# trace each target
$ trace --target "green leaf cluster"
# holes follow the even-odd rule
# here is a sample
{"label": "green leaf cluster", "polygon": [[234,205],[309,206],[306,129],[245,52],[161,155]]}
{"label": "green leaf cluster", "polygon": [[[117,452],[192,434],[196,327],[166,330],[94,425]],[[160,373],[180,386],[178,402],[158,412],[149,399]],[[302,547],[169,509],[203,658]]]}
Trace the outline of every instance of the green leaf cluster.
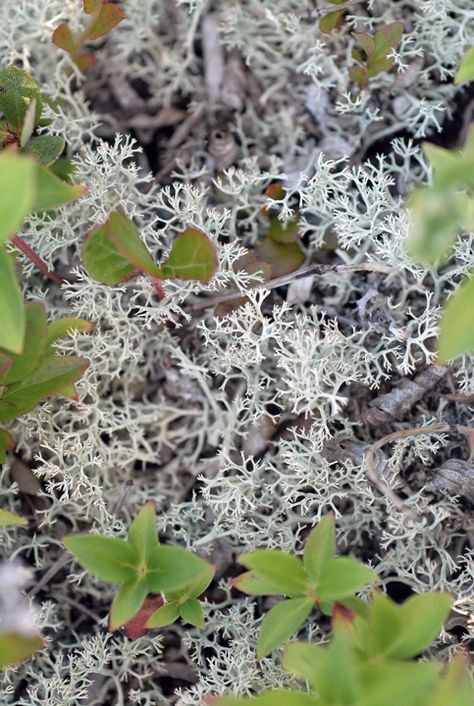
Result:
{"label": "green leaf cluster", "polygon": [[374,572],[353,558],[335,556],[335,536],[334,519],[332,515],[327,515],[311,532],[306,543],[302,560],[291,554],[278,550],[259,550],[242,555],[239,560],[249,571],[234,579],[234,585],[243,592],[255,595],[282,594],[288,598],[273,607],[267,614],[262,623],[257,649],[257,657],[264,657],[279,645],[291,637],[301,626],[317,604],[325,612],[330,613],[336,601],[363,611],[365,604],[353,598],[353,594],[374,582],[377,578]]}
{"label": "green leaf cluster", "polygon": [[0,111],[3,115],[3,119],[0,124],[1,143],[4,149],[16,146],[21,152],[30,153],[44,166],[48,166],[57,160],[63,151],[65,143],[63,138],[56,135],[33,135],[36,128],[45,123],[41,118],[44,102],[38,85],[29,73],[15,66],[6,66],[0,69]]}
{"label": "green leaf cluster", "polygon": [[306,681],[310,690],[277,690],[268,692],[255,698],[221,698],[216,701],[216,706],[324,706],[441,706],[446,703],[452,706],[468,706],[472,703],[473,693],[466,666],[461,658],[455,658],[443,674],[439,664],[433,661],[414,661],[415,657],[428,648],[439,633],[450,609],[451,601],[449,595],[431,593],[413,596],[400,606],[379,592],[375,592],[371,603],[363,616],[336,606],[333,617],[333,635],[326,646],[309,643],[293,642],[286,647],[283,658],[283,669]]}
{"label": "green leaf cluster", "polygon": [[[305,258],[305,254],[300,242],[298,223],[298,217],[292,218],[285,223],[279,219],[277,211],[273,208],[271,204],[262,209],[262,213],[268,222],[268,231],[266,235],[257,245],[255,249],[255,255],[261,263],[271,265],[271,276],[278,277],[294,271],[303,265]],[[285,190],[280,184],[274,183],[268,187],[265,193],[272,201],[276,202],[283,199],[285,195]]]}
{"label": "green leaf cluster", "polygon": [[[450,150],[431,144],[424,144],[424,151],[433,168],[432,186],[416,188],[409,201],[411,216],[408,249],[414,259],[425,265],[444,264],[461,230],[473,231],[474,227],[474,128],[470,129],[464,148],[460,151]],[[449,300],[442,316],[439,344],[439,359],[443,362],[474,350],[474,283],[472,275]]]}
{"label": "green leaf cluster", "polygon": [[[24,307],[25,325],[24,343],[21,354],[0,347],[0,423],[8,422],[26,413],[47,397],[54,395],[77,397],[74,384],[89,365],[86,359],[73,356],[57,355],[53,343],[75,329],[87,331],[94,325],[81,319],[67,318],[48,324],[44,307],[41,303],[29,303]],[[11,447],[11,436],[4,430],[0,430],[0,463],[4,462],[7,450]]]}
{"label": "green leaf cluster", "polygon": [[137,515],[130,528],[127,540],[90,533],[71,535],[64,539],[65,545],[84,569],[105,582],[122,584],[115,596],[110,611],[110,629],[114,630],[125,624],[138,613],[149,593],[163,595],[167,602],[153,613],[147,622],[147,627],[153,628],[167,625],[180,617],[187,622],[200,626],[204,623],[202,608],[197,598],[209,585],[214,575],[214,567],[195,554],[179,547],[160,544],[157,537],[155,508],[153,502],[148,502]]}
{"label": "green leaf cluster", "polygon": [[86,28],[80,33],[74,35],[68,23],[62,23],[55,28],[52,37],[52,42],[59,48],[68,53],[79,69],[83,72],[93,67],[96,62],[94,55],[84,49],[84,45],[89,42],[100,38],[107,34],[125,18],[125,14],[121,8],[113,2],[105,0],[83,0],[83,10],[90,18]]}
{"label": "green leaf cluster", "polygon": [[349,72],[351,79],[362,86],[367,86],[370,78],[372,78],[384,71],[388,71],[393,67],[394,59],[388,56],[391,51],[399,42],[403,33],[404,27],[403,22],[394,22],[384,26],[373,35],[363,32],[357,32],[353,33],[354,38],[358,41],[362,48],[362,52],[357,48],[353,48],[352,53],[352,57],[356,62],[356,66],[352,67]]}
{"label": "green leaf cluster", "polygon": [[215,273],[217,266],[217,258],[215,246],[206,234],[195,228],[188,228],[177,236],[165,261],[157,265],[141,239],[139,231],[132,221],[118,211],[113,211],[105,223],[94,229],[87,235],[83,247],[83,261],[88,272],[97,280],[111,286],[117,285],[141,273],[146,273],[153,278],[161,280],[168,279],[198,280],[207,283]]}

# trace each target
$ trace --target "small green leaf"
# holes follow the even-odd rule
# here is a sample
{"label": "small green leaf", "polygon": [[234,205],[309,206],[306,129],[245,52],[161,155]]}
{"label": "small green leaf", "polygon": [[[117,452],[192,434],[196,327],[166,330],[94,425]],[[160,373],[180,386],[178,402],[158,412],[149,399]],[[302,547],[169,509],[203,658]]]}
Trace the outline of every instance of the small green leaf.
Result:
{"label": "small green leaf", "polygon": [[460,85],[464,83],[469,82],[474,80],[474,47],[471,47],[466,53],[463,58],[456,74],[454,82],[456,85]]}
{"label": "small green leaf", "polygon": [[100,5],[101,0],[83,0],[83,8],[85,13],[88,14],[92,14]]}
{"label": "small green leaf", "polygon": [[125,18],[125,14],[121,8],[114,4],[106,3],[101,5],[97,16],[88,29],[87,33],[87,37],[90,41],[101,37],[109,32]]}
{"label": "small green leaf", "polygon": [[82,254],[85,268],[92,277],[98,281],[111,286],[117,285],[129,279],[138,273],[136,268],[127,261],[118,251],[114,244],[107,238],[106,233],[105,226],[101,226],[92,230],[87,236],[83,245]]}
{"label": "small green leaf", "polygon": [[341,20],[344,14],[344,10],[336,10],[325,14],[319,21],[319,28],[321,32],[329,34],[337,27],[339,27],[341,23]]}
{"label": "small green leaf", "polygon": [[179,602],[170,602],[163,605],[150,616],[146,623],[146,628],[160,628],[173,623],[180,615],[180,606]]}
{"label": "small green leaf", "polygon": [[65,142],[63,138],[57,135],[39,135],[31,138],[25,146],[24,151],[33,155],[46,167],[50,166],[54,162],[58,159],[64,150]]}
{"label": "small green leaf", "polygon": [[180,606],[180,613],[181,617],[185,622],[197,627],[204,627],[204,613],[201,602],[195,598],[190,598]]}
{"label": "small green leaf", "polygon": [[148,502],[140,511],[135,518],[129,530],[128,537],[128,542],[136,551],[142,561],[146,560],[154,549],[158,546],[158,542],[156,524],[156,517],[155,506],[153,502]]}
{"label": "small green leaf", "polygon": [[15,448],[16,443],[13,437],[7,430],[0,428],[0,464],[2,464],[6,461],[7,453]]}
{"label": "small green leaf", "polygon": [[25,340],[23,352],[19,355],[14,357],[11,365],[3,378],[3,384],[9,386],[27,377],[40,363],[46,347],[47,325],[46,312],[44,306],[40,303],[30,303],[25,306],[26,323],[25,328]]}
{"label": "small green leaf", "polygon": [[7,150],[0,154],[0,192],[3,196],[0,200],[0,243],[13,235],[20,227],[26,215],[30,212],[35,196],[35,170],[36,166],[33,160],[23,155],[19,155]]}
{"label": "small green leaf", "polygon": [[79,378],[88,366],[88,361],[82,358],[71,356],[47,356],[33,372],[24,379],[10,386],[0,401],[0,422],[5,422],[15,418],[29,411],[45,398],[57,393],[62,389]]}
{"label": "small green leaf", "polygon": [[44,211],[57,208],[81,197],[85,192],[85,187],[68,184],[60,179],[47,168],[38,164],[36,170],[36,190],[34,199],[30,209],[31,212]]}
{"label": "small green leaf", "polygon": [[126,623],[138,613],[146,598],[148,591],[148,584],[145,576],[134,576],[125,583],[116,593],[112,603],[110,613],[109,628],[112,632]]}
{"label": "small green leaf", "polygon": [[332,514],[327,514],[311,532],[306,542],[303,558],[304,567],[310,579],[314,581],[318,580],[327,564],[334,556],[336,545],[334,518]]}
{"label": "small green leaf", "polygon": [[159,277],[163,279],[172,279],[195,280],[208,283],[215,273],[218,263],[215,245],[205,233],[195,228],[189,227],[177,236],[167,258],[160,267]]}
{"label": "small green leaf", "polygon": [[325,567],[320,579],[317,583],[316,589],[318,596],[321,600],[329,600],[333,601],[343,599],[349,596],[376,581],[377,579],[375,572],[356,560],[348,557],[337,557],[329,562]]}
{"label": "small green leaf", "polygon": [[474,187],[474,151],[471,147],[471,142],[474,137],[474,129],[469,130],[469,138],[463,151],[449,150],[434,144],[428,143],[423,143],[423,151],[433,167],[434,175],[434,186],[437,190],[437,195],[442,196],[444,189],[454,189],[459,188]]}
{"label": "small green leaf", "polygon": [[285,243],[280,243],[267,236],[256,246],[255,251],[258,257],[265,262],[271,265],[272,269],[272,276],[279,277],[294,271],[303,265],[306,258],[299,242]]}
{"label": "small green leaf", "polygon": [[160,277],[160,269],[154,262],[142,241],[138,230],[132,221],[118,211],[111,213],[107,221],[104,225],[106,236],[116,248],[121,256],[136,269],[148,273],[153,276]]}
{"label": "small green leaf", "polygon": [[357,625],[362,627],[364,638],[363,643],[367,645],[369,656],[384,656],[390,653],[391,646],[393,645],[402,631],[403,627],[401,616],[397,605],[379,591],[375,591],[373,597],[369,613],[369,619],[366,621],[357,621]]}
{"label": "small green leaf", "polygon": [[409,205],[412,211],[408,246],[409,253],[414,259],[423,264],[433,264],[439,259],[445,259],[457,236],[459,225],[464,213],[462,196],[447,189],[419,188],[414,191],[410,198]]}
{"label": "small green leaf", "polygon": [[411,658],[419,654],[429,647],[434,640],[438,636],[443,624],[447,617],[452,603],[452,599],[449,594],[432,592],[413,596],[403,603],[399,609],[399,615],[402,627],[401,631],[389,647],[386,653],[394,659],[404,659]]}
{"label": "small green leaf", "polygon": [[53,33],[52,38],[52,42],[59,48],[65,51],[70,54],[74,54],[76,50],[76,43],[74,37],[68,24],[66,23],[62,23],[57,26]]}
{"label": "small green leaf", "polygon": [[387,55],[399,42],[403,34],[404,26],[403,22],[398,21],[386,25],[376,32],[374,36],[374,40],[375,44],[373,57],[375,61],[379,61],[387,57]]}
{"label": "small green leaf", "polygon": [[148,577],[150,590],[155,593],[166,593],[170,591],[178,591],[197,581],[209,572],[209,564],[195,554],[179,547],[163,545],[159,545],[152,552],[148,559]]}
{"label": "small green leaf", "polygon": [[351,706],[431,706],[431,702],[426,700],[426,696],[431,694],[438,680],[437,672],[439,668],[436,663],[385,662],[373,664],[369,663],[361,668],[361,672],[363,687],[363,692],[357,700],[351,702]]}
{"label": "small green leaf", "polygon": [[441,321],[439,344],[439,362],[446,362],[457,357],[474,351],[474,274],[467,279],[463,282],[459,290],[450,297],[445,307]]}
{"label": "small green leaf", "polygon": [[350,67],[349,71],[349,75],[352,80],[363,87],[368,84],[369,77],[369,73],[366,67],[359,65]]}
{"label": "small green leaf", "polygon": [[36,102],[35,117],[35,125],[41,116],[43,104],[38,85],[30,75],[22,69],[12,66],[6,66],[0,69],[0,110],[4,115],[10,126],[20,134],[28,107],[34,99]]}
{"label": "small green leaf", "polygon": [[356,32],[352,34],[356,40],[361,44],[366,54],[369,59],[371,58],[375,50],[375,39],[370,35],[366,33],[360,32],[360,33]]}
{"label": "small green leaf", "polygon": [[305,595],[308,588],[308,577],[304,569],[301,561],[296,557],[288,553],[276,549],[274,550],[260,550],[244,554],[239,557],[239,563],[251,570],[259,577],[274,585],[274,593],[287,595],[291,597]]}
{"label": "small green leaf", "polygon": [[64,538],[64,544],[81,566],[93,575],[102,580],[109,583],[125,583],[135,577],[139,560],[137,553],[127,542],[119,538],[103,536],[93,533],[83,534],[70,535]]}
{"label": "small green leaf", "polygon": [[0,509],[0,526],[26,526],[28,523],[24,518],[17,515],[8,511]]}
{"label": "small green leaf", "polygon": [[298,223],[298,219],[290,219],[286,224],[275,215],[271,215],[268,232],[269,237],[274,241],[280,243],[294,243],[299,240]]}
{"label": "small green leaf", "polygon": [[4,245],[0,243],[0,298],[2,309],[0,331],[0,347],[10,352],[20,354],[23,347],[25,329],[25,319],[24,306],[21,291],[16,278],[13,262],[6,250]]}
{"label": "small green leaf", "polygon": [[313,600],[306,598],[293,598],[283,601],[272,607],[265,617],[262,623],[258,640],[257,651],[257,657],[260,658],[267,656],[278,646],[290,638],[301,626],[310,614],[313,607]]}
{"label": "small green leaf", "polygon": [[167,591],[166,596],[169,601],[173,601],[178,600],[182,603],[190,598],[197,598],[204,592],[212,581],[215,573],[215,567],[207,563],[207,570],[203,570],[203,571],[196,580],[191,582],[181,589],[176,591]]}
{"label": "small green leaf", "polygon": [[58,340],[66,337],[74,331],[79,331],[85,333],[90,333],[95,327],[95,322],[75,317],[64,317],[50,322],[47,328],[47,345],[49,346]]}
{"label": "small green leaf", "polygon": [[283,668],[288,672],[304,679],[315,689],[315,677],[318,673],[321,665],[325,659],[326,655],[326,650],[322,646],[306,642],[298,642],[290,642],[285,648],[282,663]]}
{"label": "small green leaf", "polygon": [[23,661],[31,657],[37,651],[43,647],[43,640],[37,635],[25,635],[13,632],[5,632],[0,635],[0,669]]}
{"label": "small green leaf", "polygon": [[243,592],[252,595],[271,595],[281,593],[281,588],[271,579],[259,576],[255,571],[247,571],[232,580],[232,584],[234,587]]}

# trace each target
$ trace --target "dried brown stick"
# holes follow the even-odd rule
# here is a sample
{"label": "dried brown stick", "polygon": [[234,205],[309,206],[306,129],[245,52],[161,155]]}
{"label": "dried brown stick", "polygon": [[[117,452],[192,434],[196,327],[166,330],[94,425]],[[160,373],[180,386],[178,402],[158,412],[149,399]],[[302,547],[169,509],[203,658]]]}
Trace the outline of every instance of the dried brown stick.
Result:
{"label": "dried brown stick", "polygon": [[[376,263],[363,263],[356,265],[328,265],[316,263],[299,269],[291,273],[278,277],[273,278],[253,286],[250,290],[265,289],[271,289],[283,286],[297,280],[310,276],[321,276],[330,273],[359,272],[360,271],[379,272],[385,274],[399,274],[399,270],[393,267]],[[235,300],[245,296],[245,291],[233,290],[223,294],[205,298],[196,301],[193,305],[193,310],[199,310],[225,302]]]}
{"label": "dried brown stick", "polygon": [[434,433],[449,433],[462,434],[468,436],[474,431],[471,427],[467,427],[459,425],[452,425],[444,423],[440,423],[417,428],[411,428],[394,432],[383,437],[371,445],[365,456],[365,465],[367,477],[380,493],[388,499],[399,512],[408,513],[413,519],[417,519],[416,514],[408,508],[406,504],[393,490],[379,474],[377,471],[377,454],[382,447],[391,442],[400,440],[405,438]]}

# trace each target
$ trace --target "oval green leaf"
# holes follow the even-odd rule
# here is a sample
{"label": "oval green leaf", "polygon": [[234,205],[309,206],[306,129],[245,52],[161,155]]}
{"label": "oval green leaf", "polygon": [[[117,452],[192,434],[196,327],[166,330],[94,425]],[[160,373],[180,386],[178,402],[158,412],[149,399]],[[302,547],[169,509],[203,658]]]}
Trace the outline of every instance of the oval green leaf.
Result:
{"label": "oval green leaf", "polygon": [[114,598],[111,606],[109,624],[109,629],[113,631],[124,625],[138,613],[144,602],[148,592],[148,584],[145,576],[134,576],[125,583],[117,592]]}
{"label": "oval green leaf", "polygon": [[120,538],[103,536],[93,533],[88,534],[79,534],[67,536],[63,540],[64,544],[81,566],[96,577],[108,583],[125,583],[136,576],[137,567],[139,562],[139,558],[136,552],[127,542]]}
{"label": "oval green leaf", "polygon": [[16,278],[13,262],[4,245],[0,243],[0,300],[2,309],[0,331],[0,347],[9,352],[17,354],[21,353],[23,347],[25,332],[25,315],[22,294]]}
{"label": "oval green leaf", "polygon": [[38,85],[30,75],[22,69],[12,66],[6,66],[0,69],[0,110],[4,115],[7,121],[12,128],[19,133],[21,131],[28,107],[33,100],[36,100],[35,117],[35,124],[37,123],[41,115],[43,104]]}
{"label": "oval green leaf", "polygon": [[218,260],[215,246],[209,237],[203,232],[191,226],[177,236],[167,258],[160,267],[158,276],[163,279],[172,279],[195,280],[207,283],[211,280],[218,266]]}
{"label": "oval green leaf", "polygon": [[296,557],[288,553],[276,549],[274,550],[259,550],[241,555],[238,561],[247,568],[253,571],[259,578],[263,579],[274,586],[274,593],[286,595],[291,597],[305,595],[309,584],[308,577],[304,569],[301,561]]}
{"label": "oval green leaf", "polygon": [[313,607],[313,603],[311,599],[305,598],[294,598],[285,600],[272,607],[265,617],[262,623],[258,640],[257,649],[257,657],[260,658],[264,657],[271,653],[274,649],[287,640],[298,630],[310,614]]}
{"label": "oval green leaf", "polygon": [[16,154],[7,150],[0,154],[0,192],[3,196],[0,200],[0,243],[15,234],[15,231],[19,229],[26,215],[30,212],[35,197],[36,183],[36,166],[34,161],[26,156]]}
{"label": "oval green leaf", "polygon": [[85,240],[83,246],[82,253],[84,265],[89,274],[98,281],[111,286],[115,286],[128,280],[138,273],[137,269],[126,260],[118,251],[116,247],[109,239],[106,234],[105,226],[101,226],[90,231]]}

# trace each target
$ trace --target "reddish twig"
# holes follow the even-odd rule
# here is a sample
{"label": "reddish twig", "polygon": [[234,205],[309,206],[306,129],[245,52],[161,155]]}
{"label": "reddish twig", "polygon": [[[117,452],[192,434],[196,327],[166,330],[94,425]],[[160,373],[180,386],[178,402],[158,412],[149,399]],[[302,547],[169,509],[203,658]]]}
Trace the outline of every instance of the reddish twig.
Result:
{"label": "reddish twig", "polygon": [[68,279],[49,269],[47,263],[26,243],[22,237],[16,234],[11,239],[12,242],[47,278],[60,283],[69,281]]}

